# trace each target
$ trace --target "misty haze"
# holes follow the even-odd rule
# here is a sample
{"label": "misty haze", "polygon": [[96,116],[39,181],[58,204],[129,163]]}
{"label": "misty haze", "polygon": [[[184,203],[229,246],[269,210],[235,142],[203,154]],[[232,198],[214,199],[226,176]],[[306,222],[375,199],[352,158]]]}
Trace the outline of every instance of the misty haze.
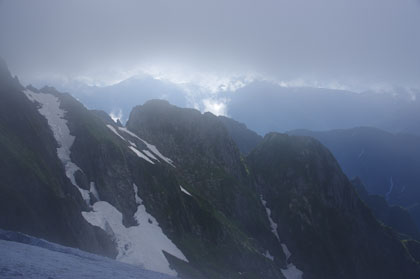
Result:
{"label": "misty haze", "polygon": [[204,279],[419,279],[420,274],[420,1],[416,0],[214,0],[210,1],[194,0],[88,0],[0,0],[0,278],[65,279],[81,278]]}

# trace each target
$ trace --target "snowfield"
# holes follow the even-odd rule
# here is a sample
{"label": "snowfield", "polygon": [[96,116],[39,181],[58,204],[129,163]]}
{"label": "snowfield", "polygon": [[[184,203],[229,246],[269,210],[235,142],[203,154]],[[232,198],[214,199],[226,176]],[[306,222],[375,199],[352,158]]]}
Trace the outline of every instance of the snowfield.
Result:
{"label": "snowfield", "polygon": [[[24,92],[28,99],[35,103],[40,114],[45,117],[59,146],[57,149],[57,154],[65,168],[66,174],[72,183],[80,192],[82,197],[93,211],[81,212],[82,216],[91,224],[101,228],[115,240],[118,250],[117,260],[123,262],[142,267],[146,269],[171,275],[177,275],[176,271],[172,269],[163,252],[164,251],[182,260],[188,262],[185,256],[163,232],[155,218],[147,212],[145,207],[141,199],[138,195],[138,190],[135,184],[133,193],[138,206],[134,217],[139,225],[126,228],[122,222],[122,213],[109,203],[101,200],[94,182],[90,182],[90,190],[82,189],[77,183],[75,177],[75,172],[83,170],[71,160],[71,148],[75,140],[75,136],[71,135],[65,116],[67,112],[60,107],[61,103],[58,97],[48,93],[36,93],[26,89]],[[156,147],[139,138],[133,133],[124,128],[120,128],[121,131],[140,140],[146,145],[149,150],[144,150],[145,154],[135,148],[136,145],[124,137],[111,125],[106,125],[110,130],[121,139],[129,143],[129,148],[139,157],[154,165],[153,159],[158,162],[157,156],[162,160],[173,166],[172,160],[164,156],[158,151]],[[92,194],[98,201],[91,206],[90,194]],[[76,276],[71,278],[80,278]]]}
{"label": "snowfield", "polygon": [[99,227],[114,237],[117,243],[117,249],[118,251],[117,260],[127,263],[140,266],[146,269],[176,276],[176,271],[172,269],[163,252],[164,251],[184,261],[189,262],[181,251],[176,246],[163,232],[155,218],[147,212],[142,200],[138,195],[138,189],[136,185],[133,185],[135,197],[138,207],[134,217],[138,225],[126,228],[122,222],[122,214],[117,209],[107,202],[103,201],[96,202],[93,206],[93,211],[89,212],[82,212],[83,217],[92,225]]}
{"label": "snowfield", "polygon": [[65,167],[66,175],[72,183],[80,192],[82,197],[89,206],[90,200],[89,191],[81,188],[76,182],[75,175],[76,172],[82,170],[75,163],[71,161],[71,147],[74,143],[75,137],[71,135],[65,118],[66,111],[60,108],[60,102],[59,98],[51,94],[45,93],[36,93],[26,89],[24,92],[28,99],[37,104],[38,104],[38,110],[41,115],[45,117],[53,133],[54,137],[58,144],[57,153],[58,157]]}
{"label": "snowfield", "polygon": [[[81,278],[100,279],[174,279],[174,277],[150,271],[145,270],[135,266],[119,262],[108,258],[84,252],[80,250],[67,247],[17,233],[4,231],[0,230],[0,278],[15,279],[13,278],[38,279],[77,279]],[[15,241],[26,242],[21,243]]]}

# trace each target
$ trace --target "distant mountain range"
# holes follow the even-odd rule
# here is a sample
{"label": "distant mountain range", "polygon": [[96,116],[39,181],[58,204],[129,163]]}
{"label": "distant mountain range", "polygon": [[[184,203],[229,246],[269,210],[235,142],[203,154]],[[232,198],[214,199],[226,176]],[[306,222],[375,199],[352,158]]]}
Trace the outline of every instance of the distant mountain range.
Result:
{"label": "distant mountain range", "polygon": [[[164,80],[157,80],[150,76],[144,75],[125,80],[112,86],[98,87],[75,82],[59,86],[60,89],[70,93],[84,104],[91,109],[98,109],[117,115],[121,112],[122,122],[127,121],[132,108],[151,99],[164,99],[180,107],[186,107],[197,106],[203,109],[200,98],[210,98],[221,101],[226,105],[228,117],[244,123],[251,129],[262,135],[272,131],[283,132],[298,129],[303,129],[321,131],[336,129],[346,129],[363,126],[368,127],[374,127],[391,132],[408,133],[420,135],[420,103],[420,91],[412,89],[394,88],[387,93],[364,92],[358,93],[342,90],[305,87],[284,87],[271,82],[257,81],[248,84],[234,92],[220,92],[216,94],[206,95],[197,88],[193,95],[180,86]],[[195,99],[190,98],[195,95]]]}
{"label": "distant mountain range", "polygon": [[288,88],[265,82],[255,82],[238,90],[233,94],[229,94],[228,115],[234,119],[244,123],[251,129],[263,135],[272,131],[284,132],[297,129],[315,130],[319,131],[337,129],[346,129],[363,126],[374,127],[393,132],[420,134],[420,93],[416,91],[410,92],[403,90],[397,90],[392,94],[368,92],[361,93],[339,90],[311,88]]}

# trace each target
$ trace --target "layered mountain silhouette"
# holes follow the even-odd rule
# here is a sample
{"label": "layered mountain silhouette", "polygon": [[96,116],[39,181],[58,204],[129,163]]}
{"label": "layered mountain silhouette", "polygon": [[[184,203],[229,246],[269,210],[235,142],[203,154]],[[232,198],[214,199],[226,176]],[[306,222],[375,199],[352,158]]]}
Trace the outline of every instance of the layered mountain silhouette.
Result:
{"label": "layered mountain silhouette", "polygon": [[417,243],[408,236],[402,239],[401,234],[379,222],[361,199],[330,151],[314,138],[269,133],[262,139],[252,133],[248,133],[252,139],[242,145],[236,143],[233,128],[226,129],[227,120],[192,109],[179,108],[166,101],[152,100],[133,108],[125,126],[115,122],[104,112],[89,110],[70,95],[61,93],[50,87],[39,89],[23,86],[11,76],[5,65],[0,66],[0,228],[20,232],[109,257],[150,270],[186,278],[288,278],[335,278],[416,278],[420,276]]}
{"label": "layered mountain silhouette", "polygon": [[227,110],[228,115],[236,120],[244,123],[251,129],[262,135],[274,131],[284,132],[296,129],[303,129],[321,131],[336,129],[349,129],[362,126],[376,127],[391,132],[420,134],[420,125],[418,121],[420,117],[420,91],[409,91],[399,88],[394,88],[392,93],[379,93],[368,91],[360,93],[344,90],[304,87],[284,87],[268,82],[254,82],[238,90],[232,94],[226,93],[225,97],[229,99]]}

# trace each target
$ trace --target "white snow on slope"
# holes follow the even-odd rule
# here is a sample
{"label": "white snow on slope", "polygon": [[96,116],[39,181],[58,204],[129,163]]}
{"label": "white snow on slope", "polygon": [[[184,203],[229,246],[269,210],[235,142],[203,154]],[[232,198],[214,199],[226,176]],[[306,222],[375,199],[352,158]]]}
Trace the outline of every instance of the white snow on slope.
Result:
{"label": "white snow on slope", "polygon": [[71,135],[65,118],[66,111],[60,108],[60,100],[55,95],[44,93],[36,93],[29,90],[25,90],[24,93],[31,101],[39,104],[38,111],[46,118],[48,123],[59,146],[57,149],[57,154],[65,168],[66,175],[72,183],[80,192],[83,198],[89,206],[90,200],[89,191],[81,188],[76,182],[75,177],[76,171],[81,170],[76,164],[71,161],[71,147],[75,139],[75,137]]}
{"label": "white snow on slope", "polygon": [[126,139],[118,133],[116,129],[111,125],[107,124],[106,126],[116,135],[123,140],[126,141]]}
{"label": "white snow on slope", "polygon": [[153,145],[144,140],[139,137],[134,133],[128,130],[127,128],[123,127],[118,127],[118,129],[141,141],[146,145],[149,150],[161,159],[172,166],[173,167],[175,167],[172,160],[170,158],[166,157],[160,153],[158,149]]}
{"label": "white snow on slope", "polygon": [[[149,162],[150,163],[155,164],[150,159],[160,162],[158,158],[154,157],[157,156],[172,166],[174,166],[172,160],[164,156],[159,152],[155,146],[148,143],[144,140],[143,140],[133,133],[127,129],[122,127],[118,127],[118,129],[128,134],[133,137],[137,138],[145,144],[149,150],[143,150],[141,151],[137,149],[137,145],[131,141],[125,138],[111,125],[107,124],[106,126],[116,135],[123,140],[129,143],[129,148],[139,157]],[[154,156],[153,153],[155,154]]]}
{"label": "white snow on slope", "polygon": [[159,162],[159,158],[158,160],[149,150],[142,150],[143,153],[147,155],[145,156],[147,156],[152,159]]}
{"label": "white snow on slope", "polygon": [[125,138],[119,134],[117,130],[111,125],[107,125],[108,128],[115,134],[123,140],[129,143],[130,146],[137,147],[137,145],[133,142]]}
{"label": "white snow on slope", "polygon": [[[139,225],[127,228],[122,223],[122,215],[117,209],[107,202],[103,201],[99,201],[94,204],[92,212],[81,212],[82,216],[90,223],[101,228],[114,237],[118,246],[118,252],[117,260],[128,263],[141,266],[147,269],[156,271],[172,275],[176,275],[175,271],[171,269],[162,251],[164,251],[182,260],[187,261],[183,254],[171,241],[163,232],[155,218],[147,213],[142,201],[138,195],[137,187],[134,187],[135,196],[138,207],[134,217]],[[72,184],[77,187],[86,203],[90,204],[90,193],[99,200],[99,196],[93,181],[90,185],[90,191],[83,189],[77,185],[75,178],[75,172],[81,169],[71,161],[71,147],[75,139],[70,133],[65,117],[66,111],[60,108],[60,102],[59,98],[53,95],[44,93],[35,93],[26,89],[25,93],[28,98],[39,105],[38,110],[46,119],[58,144],[57,153],[65,168],[67,177],[71,180]],[[153,164],[150,159],[134,147],[130,145],[130,149],[138,156]],[[111,130],[125,140],[118,132],[118,131],[111,126]],[[68,278],[80,278],[79,276]],[[59,272],[59,277],[63,278]]]}
{"label": "white snow on slope", "polygon": [[278,225],[274,221],[271,216],[271,211],[267,206],[267,202],[264,200],[263,195],[260,195],[260,199],[262,203],[266,210],[267,216],[273,233],[280,243],[284,254],[285,254],[286,258],[287,268],[285,269],[281,269],[282,273],[286,278],[287,279],[302,279],[303,273],[301,270],[297,269],[297,268],[293,263],[289,262],[290,256],[291,258],[291,253],[285,243],[281,243],[280,238],[277,231]]}
{"label": "white snow on slope", "polygon": [[267,202],[264,200],[262,195],[260,195],[260,199],[263,205],[266,210],[267,215],[271,228],[272,232],[274,235],[278,240],[280,243],[280,239],[277,230],[278,225],[275,223],[271,216],[271,210],[266,206]]}
{"label": "white snow on slope", "polygon": [[294,264],[290,263],[289,262],[286,269],[281,269],[282,274],[284,275],[286,279],[302,279],[303,273],[301,270],[297,269],[297,268]]}
{"label": "white snow on slope", "polygon": [[170,268],[169,263],[163,253],[164,251],[182,260],[189,262],[183,254],[163,232],[155,218],[147,212],[145,207],[141,199],[138,195],[137,185],[133,185],[138,207],[134,217],[139,225],[126,228],[122,222],[122,215],[117,209],[107,202],[101,201],[94,204],[92,212],[81,212],[85,219],[91,224],[99,227],[115,238],[117,245],[118,253],[117,260],[135,265],[139,265],[146,269],[172,275],[177,275],[176,271]]}
{"label": "white snow on slope", "polygon": [[133,151],[137,156],[143,159],[152,164],[154,164],[154,162],[150,160],[147,156],[140,151],[134,147],[133,146],[129,146],[129,149]]}
{"label": "white snow on slope", "polygon": [[10,241],[0,240],[0,278],[15,279],[45,279],[49,278],[72,279],[79,278],[102,279],[133,279],[137,278],[148,279],[167,279],[174,278],[167,275],[144,270],[138,267],[123,263],[107,258],[95,255],[78,250],[51,243],[59,248],[52,250],[31,245]]}
{"label": "white snow on slope", "polygon": [[94,182],[90,182],[90,193],[92,193],[92,194],[98,201],[100,200],[99,195],[98,193]]}
{"label": "white snow on slope", "polygon": [[180,185],[180,190],[187,195],[192,196],[192,194],[190,193],[184,188]]}
{"label": "white snow on slope", "polygon": [[266,252],[262,255],[264,256],[272,261],[274,261],[274,257],[272,256],[268,250],[266,250]]}

